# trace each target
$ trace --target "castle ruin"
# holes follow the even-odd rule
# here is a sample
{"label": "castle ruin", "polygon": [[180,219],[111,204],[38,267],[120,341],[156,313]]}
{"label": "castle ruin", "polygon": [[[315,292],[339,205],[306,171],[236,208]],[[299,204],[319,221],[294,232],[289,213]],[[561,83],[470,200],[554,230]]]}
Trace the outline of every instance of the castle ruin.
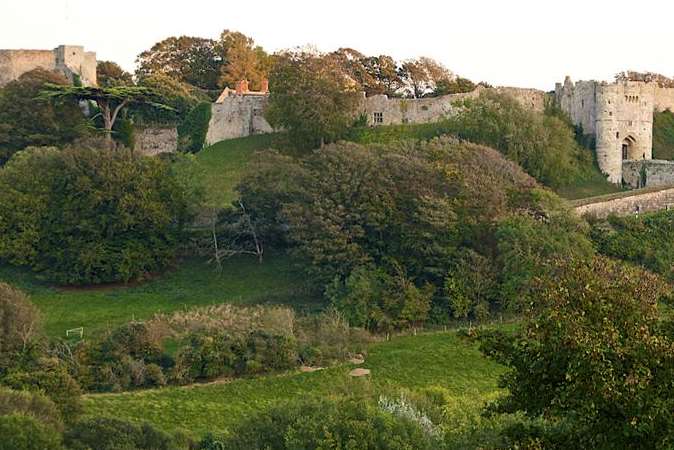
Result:
{"label": "castle ruin", "polygon": [[[544,108],[546,94],[541,90],[503,87],[495,88],[479,87],[472,92],[416,99],[398,98],[391,98],[385,95],[376,95],[368,97],[363,93],[357,113],[365,116],[369,126],[379,126],[384,125],[426,123],[437,121],[454,114],[458,111],[456,103],[467,98],[476,98],[484,89],[492,89],[498,92],[512,96],[527,108],[542,112]],[[269,92],[268,84],[264,81],[262,91],[248,91],[248,82],[240,81],[235,90],[226,88],[212,107],[211,119],[206,139],[206,146],[223,140],[243,137],[255,134],[274,132],[273,128],[264,117],[264,111],[268,102]]]}
{"label": "castle ruin", "polygon": [[25,73],[38,68],[61,73],[73,83],[77,77],[84,86],[97,85],[96,70],[96,53],[85,51],[83,46],[74,46],[62,45],[52,50],[0,50],[0,87],[18,78]]}
{"label": "castle ruin", "polygon": [[[624,182],[633,187],[651,186],[656,184],[666,184],[674,182],[674,172],[667,176],[668,169],[663,171],[664,161],[652,161],[653,127],[653,119],[654,111],[674,110],[674,89],[661,87],[656,83],[648,83],[640,81],[623,81],[612,83],[593,81],[579,81],[574,83],[567,76],[564,83],[557,83],[555,90],[555,101],[569,116],[575,125],[581,127],[583,134],[594,136],[598,166],[610,182],[619,184]],[[645,174],[649,171],[659,174],[658,178],[651,177],[650,183]]]}

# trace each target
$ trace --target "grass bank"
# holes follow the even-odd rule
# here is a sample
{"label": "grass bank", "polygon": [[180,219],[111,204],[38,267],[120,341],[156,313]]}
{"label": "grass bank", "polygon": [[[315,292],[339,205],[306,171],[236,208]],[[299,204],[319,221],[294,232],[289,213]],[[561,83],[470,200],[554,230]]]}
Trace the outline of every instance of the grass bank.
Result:
{"label": "grass bank", "polygon": [[[174,387],[131,393],[92,395],[85,397],[85,415],[113,416],[138,422],[146,421],[166,430],[182,429],[196,437],[210,431],[224,432],[244,418],[271,405],[276,402],[315,395],[336,395],[359,388],[362,380],[349,378],[348,373],[354,366],[345,365],[310,373],[292,373],[185,387]],[[479,417],[485,403],[496,398],[500,392],[497,386],[497,378],[504,368],[482,357],[475,344],[459,337],[454,331],[395,338],[388,342],[375,343],[371,346],[363,367],[371,369],[370,387],[396,393],[403,389],[420,389],[438,386],[448,390],[451,400],[447,413],[449,422],[458,432],[467,432],[486,419]],[[480,426],[481,433],[489,433],[490,426]]]}

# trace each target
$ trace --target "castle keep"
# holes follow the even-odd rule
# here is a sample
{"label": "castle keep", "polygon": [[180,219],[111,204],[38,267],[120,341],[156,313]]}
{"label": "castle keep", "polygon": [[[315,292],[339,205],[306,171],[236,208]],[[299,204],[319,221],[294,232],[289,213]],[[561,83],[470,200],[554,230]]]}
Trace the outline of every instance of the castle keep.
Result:
{"label": "castle keep", "polygon": [[[555,101],[568,114],[575,125],[582,127],[583,133],[595,137],[598,166],[611,182],[618,183],[625,182],[634,187],[642,187],[646,185],[667,184],[674,182],[674,172],[667,169],[663,171],[664,162],[652,161],[653,121],[653,111],[674,110],[674,89],[661,87],[656,83],[647,83],[639,81],[622,81],[614,83],[591,81],[581,81],[574,83],[567,76],[564,83],[557,83],[555,90]],[[659,177],[648,177],[648,171]]]}
{"label": "castle keep", "polygon": [[96,70],[96,53],[85,51],[83,46],[72,46],[62,45],[52,50],[0,50],[0,87],[18,78],[25,73],[38,68],[59,72],[72,82],[78,76],[84,86],[97,85]]}

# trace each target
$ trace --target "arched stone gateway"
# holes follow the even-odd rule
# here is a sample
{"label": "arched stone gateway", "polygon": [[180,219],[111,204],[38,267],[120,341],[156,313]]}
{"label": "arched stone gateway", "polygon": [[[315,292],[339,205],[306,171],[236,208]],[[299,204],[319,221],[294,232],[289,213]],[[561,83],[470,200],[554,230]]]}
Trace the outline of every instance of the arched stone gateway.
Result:
{"label": "arched stone gateway", "polygon": [[633,136],[629,135],[622,142],[622,160],[636,160],[643,159],[639,153],[639,149],[637,145],[636,140]]}

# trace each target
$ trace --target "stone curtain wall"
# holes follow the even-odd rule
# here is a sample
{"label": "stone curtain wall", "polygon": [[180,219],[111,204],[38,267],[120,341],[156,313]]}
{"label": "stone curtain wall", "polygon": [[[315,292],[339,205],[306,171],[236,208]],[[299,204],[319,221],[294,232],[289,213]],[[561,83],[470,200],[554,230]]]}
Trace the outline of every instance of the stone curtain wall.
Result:
{"label": "stone curtain wall", "polygon": [[580,201],[574,202],[576,213],[582,216],[590,216],[600,218],[605,218],[611,215],[623,216],[633,214],[657,211],[674,207],[674,187],[662,188],[649,188],[632,191],[626,194],[618,194]]}
{"label": "stone curtain wall", "polygon": [[138,128],[135,132],[135,144],[134,151],[139,154],[146,156],[153,156],[162,153],[172,153],[177,151],[178,143],[178,133],[175,127],[160,128],[152,127],[146,128]]}
{"label": "stone curtain wall", "polygon": [[674,186],[674,162],[663,160],[644,160],[640,161],[623,161],[623,180],[626,185],[632,188]]}
{"label": "stone curtain wall", "polygon": [[55,56],[53,50],[0,50],[0,87],[18,78],[23,74],[37,68],[42,68],[46,70],[56,70],[56,65]]}
{"label": "stone curtain wall", "polygon": [[[473,92],[460,94],[454,94],[438,97],[414,99],[389,98],[385,95],[379,95],[364,97],[359,108],[361,113],[366,114],[369,126],[435,122],[456,113],[456,108],[453,104],[463,99],[476,97],[487,88],[480,87]],[[243,137],[255,134],[269,133],[274,131],[264,117],[264,112],[269,97],[262,95],[231,95],[223,98],[221,103],[212,103],[212,113],[205,145],[211,145],[223,140]],[[546,94],[540,90],[504,87],[494,88],[497,92],[512,96],[524,106],[540,112],[544,110]],[[381,118],[381,122],[375,122],[375,113]]]}
{"label": "stone curtain wall", "polygon": [[[451,94],[443,96],[414,99],[390,98],[385,95],[376,95],[364,98],[361,108],[371,126],[384,125],[392,125],[408,123],[427,123],[440,120],[457,112],[457,108],[454,104],[465,99],[478,97],[484,90],[494,90],[500,93],[512,96],[525,107],[542,112],[545,106],[545,92],[534,89],[526,89],[506,87],[492,88],[479,87],[470,93]],[[376,122],[375,115],[380,118],[381,122]]]}
{"label": "stone curtain wall", "polygon": [[73,74],[79,75],[84,85],[96,85],[96,54],[92,52],[86,52],[82,46],[60,46],[52,50],[0,50],[0,87],[18,78],[23,74],[37,68],[54,71],[59,71],[73,82]]}

